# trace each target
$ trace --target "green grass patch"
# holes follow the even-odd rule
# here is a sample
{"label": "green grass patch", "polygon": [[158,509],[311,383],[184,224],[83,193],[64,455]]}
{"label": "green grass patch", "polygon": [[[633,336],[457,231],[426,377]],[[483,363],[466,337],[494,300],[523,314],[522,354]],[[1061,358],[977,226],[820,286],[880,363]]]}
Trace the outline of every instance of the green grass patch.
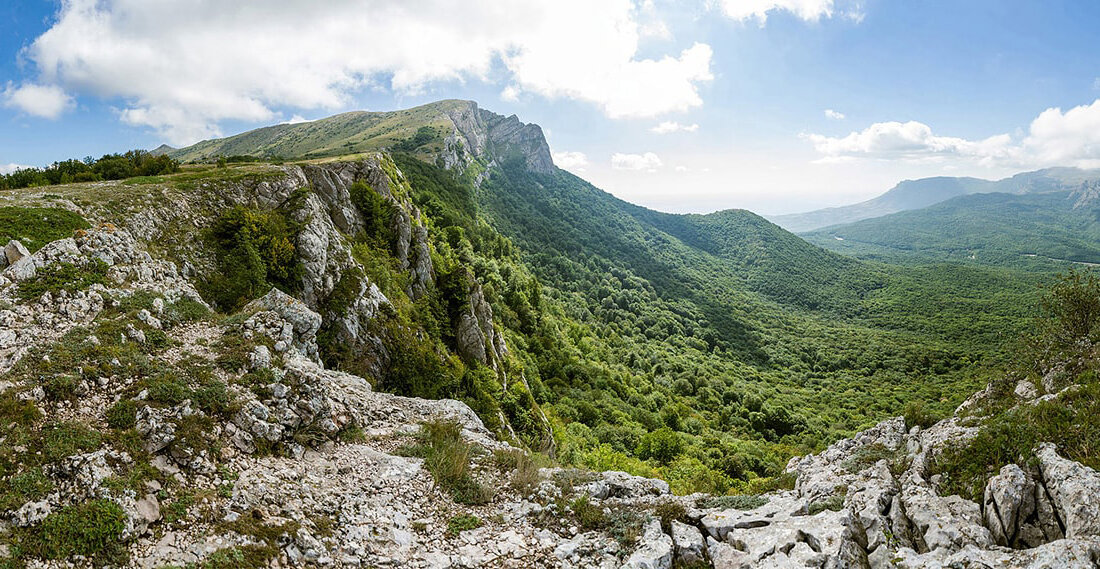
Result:
{"label": "green grass patch", "polygon": [[1024,465],[1033,459],[1035,447],[1041,442],[1053,442],[1061,455],[1095,469],[1100,469],[1100,383],[1091,371],[1087,376],[1087,382],[1075,391],[1068,392],[1056,400],[1009,409],[987,419],[976,436],[965,445],[947,450],[936,459],[933,465],[933,472],[944,474],[944,494],[956,494],[975,501],[981,498],[986,482],[1006,464],[1013,463]]}
{"label": "green grass patch", "polygon": [[437,485],[451,494],[452,498],[458,503],[476,505],[488,503],[493,495],[492,489],[480,483],[474,478],[470,465],[470,461],[474,452],[474,445],[464,441],[461,434],[463,428],[458,423],[446,421],[434,421],[423,424],[417,436],[417,443],[403,449],[404,454],[424,458],[424,466],[432,475]]}
{"label": "green grass patch", "polygon": [[29,501],[39,500],[52,490],[53,484],[43,473],[42,468],[32,468],[9,477],[0,484],[0,511],[5,511],[17,509]]}
{"label": "green grass patch", "polygon": [[12,240],[19,240],[33,253],[49,242],[72,236],[74,231],[80,229],[88,229],[90,226],[86,220],[78,214],[64,209],[56,208],[0,207],[0,247]]}

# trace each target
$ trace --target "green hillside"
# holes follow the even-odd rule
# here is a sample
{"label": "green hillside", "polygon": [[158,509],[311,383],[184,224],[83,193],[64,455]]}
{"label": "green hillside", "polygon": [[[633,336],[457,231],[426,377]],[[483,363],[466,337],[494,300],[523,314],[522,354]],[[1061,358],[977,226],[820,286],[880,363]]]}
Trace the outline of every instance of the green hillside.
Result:
{"label": "green hillside", "polygon": [[[663,476],[680,492],[703,490],[722,492],[768,482],[793,454],[808,451],[909,408],[943,416],[979,385],[999,355],[1030,322],[1039,275],[994,268],[950,266],[900,266],[861,261],[822,249],[747,211],[734,210],[705,215],[671,215],[631,205],[560,169],[532,169],[532,152],[546,152],[540,132],[513,145],[505,133],[462,168],[445,169],[437,140],[458,131],[445,102],[399,113],[343,115],[304,125],[283,125],[175,151],[181,160],[218,155],[305,157],[339,153],[346,141],[390,149],[427,224],[437,272],[431,295],[398,301],[393,350],[416,350],[397,361],[405,371],[384,373],[377,388],[402,394],[463,399],[494,425],[500,408],[522,437],[528,435],[517,396],[488,389],[476,368],[431,363],[433,350],[452,353],[455,343],[446,323],[457,317],[466,275],[481,284],[507,340],[514,373],[521,373],[553,427],[557,458],[563,463]],[[357,249],[386,295],[401,299],[403,279],[386,247],[368,243]],[[330,346],[326,362],[359,371],[355,356]],[[465,125],[467,140],[478,137],[477,125]],[[289,143],[291,131],[310,143]],[[384,135],[378,121],[392,121]]]}
{"label": "green hillside", "polygon": [[447,113],[468,105],[466,101],[448,100],[401,111],[387,112],[349,112],[310,122],[275,125],[224,138],[204,141],[187,148],[168,150],[167,155],[183,162],[207,161],[220,156],[251,156],[267,158],[307,158],[336,156],[370,151],[391,147],[404,140],[414,138],[420,128],[427,128],[423,135],[433,143],[420,148],[422,153],[438,152],[441,148],[438,135],[451,132],[451,123]]}
{"label": "green hillside", "polygon": [[1050,168],[1018,174],[1009,178],[993,181],[967,177],[937,177],[903,181],[887,192],[873,199],[851,205],[824,209],[803,213],[772,216],[770,220],[793,232],[809,232],[836,225],[846,224],[900,212],[920,209],[961,196],[982,193],[1002,193],[1021,194],[1071,191],[1087,181],[1100,178],[1100,171],[1071,168]]}
{"label": "green hillside", "polygon": [[806,239],[830,250],[867,259],[906,263],[917,263],[934,261],[1005,266],[1044,271],[1067,266],[1067,261],[1083,263],[1100,263],[1100,209],[1092,202],[1081,203],[1070,191],[1017,195],[998,193],[963,196],[926,208],[824,229],[805,234]]}

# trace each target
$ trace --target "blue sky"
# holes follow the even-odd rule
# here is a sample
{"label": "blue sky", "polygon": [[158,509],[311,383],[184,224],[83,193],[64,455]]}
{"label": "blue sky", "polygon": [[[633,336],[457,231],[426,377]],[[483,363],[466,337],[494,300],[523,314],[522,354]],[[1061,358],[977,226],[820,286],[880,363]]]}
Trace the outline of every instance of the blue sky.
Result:
{"label": "blue sky", "polygon": [[474,99],[486,108],[543,126],[559,163],[626,200],[668,211],[708,211],[740,206],[763,213],[784,213],[855,202],[883,192],[902,179],[936,175],[970,175],[993,178],[1051,165],[1100,167],[1100,33],[1100,3],[1089,1],[762,0],[509,2],[423,0],[416,9],[385,0],[332,0],[321,13],[314,3],[291,0],[241,4],[208,0],[72,0],[65,2],[6,2],[0,15],[0,168],[199,140],[293,119],[315,119],[351,109],[392,110],[444,98]]}

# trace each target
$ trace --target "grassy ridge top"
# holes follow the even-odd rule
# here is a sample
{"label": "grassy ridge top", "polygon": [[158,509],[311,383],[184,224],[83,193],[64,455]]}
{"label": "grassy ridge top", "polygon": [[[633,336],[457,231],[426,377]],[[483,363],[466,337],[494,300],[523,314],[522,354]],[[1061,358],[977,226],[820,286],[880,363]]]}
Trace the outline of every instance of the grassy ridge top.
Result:
{"label": "grassy ridge top", "polygon": [[[445,100],[405,110],[386,112],[353,111],[318,120],[292,124],[282,124],[261,128],[225,138],[203,141],[189,147],[167,151],[170,156],[184,162],[204,161],[220,156],[234,156],[241,155],[303,159],[346,155],[388,148],[414,136],[419,128],[425,127],[434,128],[441,134],[448,134],[452,127],[448,113],[470,106],[473,102],[457,100]],[[418,150],[423,154],[437,153],[440,148],[427,146]]]}

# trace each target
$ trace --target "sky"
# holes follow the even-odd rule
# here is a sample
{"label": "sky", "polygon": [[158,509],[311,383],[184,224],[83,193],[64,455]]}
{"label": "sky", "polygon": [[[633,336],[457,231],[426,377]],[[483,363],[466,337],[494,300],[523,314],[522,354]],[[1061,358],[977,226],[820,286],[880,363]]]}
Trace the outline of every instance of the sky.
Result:
{"label": "sky", "polygon": [[332,0],[322,3],[303,0],[65,0],[61,2],[10,0],[0,5],[0,172],[67,159],[169,144],[178,146],[281,122],[317,119],[350,110],[392,111],[446,98],[473,99],[486,109],[539,124],[547,135],[556,163],[625,200],[669,212],[700,212],[740,207],[765,214],[791,213],[857,202],[885,192],[900,180],[942,175],[997,178],[1048,166],[1100,167],[1100,3],[1093,0],[552,0]]}

